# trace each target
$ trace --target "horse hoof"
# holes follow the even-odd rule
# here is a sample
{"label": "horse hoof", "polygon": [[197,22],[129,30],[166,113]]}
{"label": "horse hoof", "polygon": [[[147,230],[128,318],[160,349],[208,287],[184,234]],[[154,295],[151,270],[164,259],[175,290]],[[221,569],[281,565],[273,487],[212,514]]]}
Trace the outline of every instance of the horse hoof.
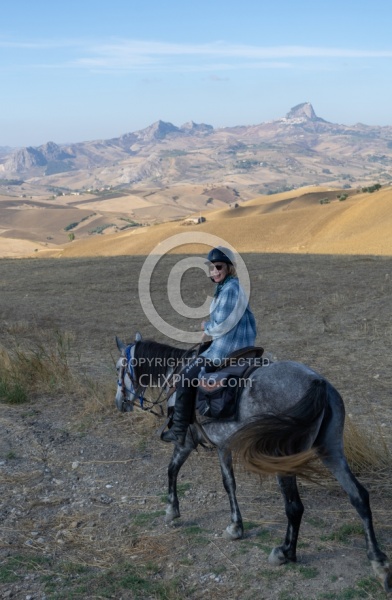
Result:
{"label": "horse hoof", "polygon": [[388,563],[384,564],[381,564],[375,561],[372,561],[372,565],[375,573],[382,584],[386,593],[392,593],[392,567]]}
{"label": "horse hoof", "polygon": [[223,534],[226,539],[234,540],[239,539],[243,537],[243,528],[239,525],[234,524],[230,524],[226,529]]}
{"label": "horse hoof", "polygon": [[166,524],[170,524],[174,520],[180,517],[180,512],[169,505],[166,509],[165,522]]}
{"label": "horse hoof", "polygon": [[387,573],[385,578],[384,581],[384,588],[387,594],[388,593],[392,593],[392,572],[388,572],[390,573]]}
{"label": "horse hoof", "polygon": [[383,582],[384,589],[387,594],[392,593],[392,567],[390,567],[385,571],[384,575]]}
{"label": "horse hoof", "polygon": [[271,552],[268,559],[269,564],[273,566],[280,566],[288,562],[287,558],[280,547],[275,547]]}

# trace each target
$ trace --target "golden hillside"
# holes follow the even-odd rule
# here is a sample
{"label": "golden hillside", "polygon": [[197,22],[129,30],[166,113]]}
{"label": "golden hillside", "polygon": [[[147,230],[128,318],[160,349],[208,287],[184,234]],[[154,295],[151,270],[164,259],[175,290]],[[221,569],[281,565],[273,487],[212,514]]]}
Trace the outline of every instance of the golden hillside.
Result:
{"label": "golden hillside", "polygon": [[[157,244],[176,234],[188,232],[204,232],[218,236],[234,246],[240,252],[334,254],[355,254],[392,255],[392,187],[388,186],[373,193],[360,193],[349,189],[349,197],[342,202],[337,198],[343,191],[309,187],[274,195],[261,196],[240,204],[235,208],[223,208],[205,213],[206,222],[196,225],[184,226],[183,220],[145,227],[134,228],[115,234],[95,235],[85,239],[66,243],[61,247],[44,247],[36,242],[17,239],[17,234],[13,240],[0,238],[0,256],[21,256],[32,255],[42,257],[49,256],[72,257],[87,256],[144,255],[150,253]],[[200,245],[177,248],[177,252],[200,252]],[[327,198],[329,203],[319,203]]]}
{"label": "golden hillside", "polygon": [[[210,233],[219,236],[231,244],[240,252],[260,252],[392,255],[392,188],[388,187],[373,193],[354,193],[343,202],[336,199],[339,192],[311,187],[272,196],[262,196],[242,204],[236,208],[227,208],[208,213],[206,223],[184,227],[182,222],[166,223],[113,235],[101,236],[70,244],[61,252],[62,257],[109,255],[148,254],[160,242],[175,234],[193,231]],[[178,251],[185,252],[199,251],[197,247],[183,247]],[[320,204],[320,199],[330,198],[330,204]]]}

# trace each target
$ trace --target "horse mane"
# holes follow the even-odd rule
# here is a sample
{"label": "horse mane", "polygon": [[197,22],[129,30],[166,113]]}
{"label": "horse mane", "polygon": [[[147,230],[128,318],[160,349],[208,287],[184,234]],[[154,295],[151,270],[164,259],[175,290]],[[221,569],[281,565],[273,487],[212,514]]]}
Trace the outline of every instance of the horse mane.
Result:
{"label": "horse mane", "polygon": [[178,348],[151,340],[144,340],[136,342],[134,352],[135,366],[134,364],[136,378],[139,379],[144,375],[149,375],[153,381],[157,381],[159,377],[165,375],[169,369],[173,369],[182,362],[186,350]]}

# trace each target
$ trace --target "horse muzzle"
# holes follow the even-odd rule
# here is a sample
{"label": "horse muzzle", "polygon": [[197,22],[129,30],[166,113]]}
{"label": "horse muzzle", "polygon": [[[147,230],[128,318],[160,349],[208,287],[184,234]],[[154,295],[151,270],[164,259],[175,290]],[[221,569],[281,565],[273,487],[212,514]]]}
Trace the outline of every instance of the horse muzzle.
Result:
{"label": "horse muzzle", "polygon": [[117,409],[121,412],[132,412],[133,410],[133,401],[127,400],[121,388],[119,386],[115,399],[115,404]]}

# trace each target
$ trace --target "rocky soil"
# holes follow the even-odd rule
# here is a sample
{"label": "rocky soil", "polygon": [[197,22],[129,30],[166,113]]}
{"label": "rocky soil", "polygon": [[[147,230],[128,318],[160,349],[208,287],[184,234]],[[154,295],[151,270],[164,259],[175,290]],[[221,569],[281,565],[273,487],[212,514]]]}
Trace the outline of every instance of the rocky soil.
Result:
{"label": "rocky soil", "polygon": [[[305,509],[297,564],[274,569],[268,563],[269,551],[283,539],[286,527],[282,500],[274,479],[261,480],[237,467],[238,496],[245,524],[245,539],[230,543],[222,534],[229,521],[229,507],[215,452],[203,450],[193,453],[180,473],[181,517],[172,527],[164,523],[168,465],[172,448],[160,442],[156,434],[161,419],[146,413],[120,414],[114,410],[115,373],[113,362],[117,356],[114,334],[130,339],[137,327],[144,335],[160,339],[142,313],[134,281],[143,259],[126,257],[104,260],[0,261],[0,332],[2,349],[30,351],[39,340],[52,340],[59,331],[72,339],[67,355],[73,376],[64,386],[30,394],[28,402],[20,405],[0,404],[0,597],[21,600],[89,598],[191,600],[312,599],[386,598],[367,561],[359,519],[344,494],[329,477],[319,485],[302,481],[299,486]],[[390,258],[246,256],[252,282],[252,303],[259,325],[259,341],[273,356],[297,358],[324,373],[342,393],[352,420],[363,427],[376,446],[380,435],[389,449],[391,440],[391,362],[390,281],[392,266]],[[392,556],[391,497],[390,470],[364,473],[360,478],[370,492],[376,530],[383,549]],[[184,277],[184,292],[192,303],[195,282]],[[161,287],[157,287],[158,306],[166,306]],[[161,276],[167,275],[163,264]]]}

